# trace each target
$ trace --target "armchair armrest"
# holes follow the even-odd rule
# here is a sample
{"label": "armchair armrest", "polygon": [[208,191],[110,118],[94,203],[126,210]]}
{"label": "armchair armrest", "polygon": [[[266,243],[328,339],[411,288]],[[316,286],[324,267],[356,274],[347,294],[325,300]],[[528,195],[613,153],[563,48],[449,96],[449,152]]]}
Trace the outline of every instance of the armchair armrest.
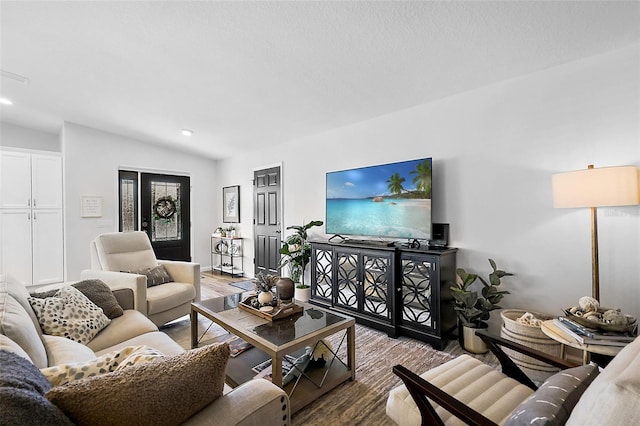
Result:
{"label": "armchair armrest", "polygon": [[200,277],[200,264],[198,263],[180,261],[158,260],[158,263],[163,265],[175,282],[190,283],[195,287],[196,294],[195,299],[196,302],[201,300]]}
{"label": "armchair armrest", "polygon": [[497,426],[494,422],[484,416],[466,405],[400,364],[393,367],[393,372],[401,378],[419,409],[422,419],[422,425],[434,425],[443,426],[444,424],[427,398],[431,399],[440,406],[445,409],[468,425]]}
{"label": "armchair armrest", "polygon": [[561,369],[565,369],[578,366],[578,364],[556,357],[541,351],[530,348],[515,342],[489,333],[485,330],[477,330],[476,335],[481,338],[494,355],[498,358],[504,374],[535,390],[538,388],[531,380],[513,361],[499,346],[502,346],[521,353]]}
{"label": "armchair armrest", "polygon": [[111,271],[95,270],[83,270],[81,273],[81,279],[101,279],[111,290],[130,289],[133,293],[134,308],[146,316],[147,314],[146,289],[146,276],[142,275]]}

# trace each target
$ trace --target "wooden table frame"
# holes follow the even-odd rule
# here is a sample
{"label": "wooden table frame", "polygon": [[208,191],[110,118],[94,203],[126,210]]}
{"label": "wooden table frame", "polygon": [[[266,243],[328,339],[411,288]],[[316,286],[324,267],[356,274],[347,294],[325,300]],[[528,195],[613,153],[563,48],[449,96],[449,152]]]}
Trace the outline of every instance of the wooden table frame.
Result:
{"label": "wooden table frame", "polygon": [[[225,310],[220,310],[220,301],[213,299],[191,303],[191,344],[192,348],[198,347],[198,314],[202,315],[233,334],[241,338],[267,354],[272,360],[272,377],[282,377],[282,361],[285,354],[289,354],[307,346],[313,346],[319,340],[345,329],[347,340],[347,359],[346,368],[326,378],[325,384],[317,389],[309,389],[297,391],[294,398],[293,391],[297,388],[305,388],[296,383],[290,391],[291,407],[292,413],[306,405],[346,380],[355,380],[355,319],[341,314],[338,314],[345,319],[281,345],[277,345],[253,333],[248,329],[271,322],[247,311],[236,308]],[[325,312],[330,312],[320,308],[303,303],[305,310],[311,308]],[[274,383],[286,390],[290,385],[282,387],[282,381]],[[229,383],[234,386],[240,383]],[[314,386],[318,385],[309,380]]]}

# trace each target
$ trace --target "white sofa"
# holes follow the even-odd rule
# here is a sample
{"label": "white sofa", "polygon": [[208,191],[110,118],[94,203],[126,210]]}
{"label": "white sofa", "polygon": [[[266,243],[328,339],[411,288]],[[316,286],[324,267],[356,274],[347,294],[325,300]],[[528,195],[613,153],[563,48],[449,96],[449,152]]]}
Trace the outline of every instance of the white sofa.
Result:
{"label": "white sofa", "polygon": [[[103,354],[129,346],[146,345],[158,350],[165,355],[172,355],[182,353],[184,349],[164,333],[159,331],[156,325],[138,311],[133,309],[133,293],[127,290],[113,293],[124,310],[124,315],[111,320],[110,324],[96,335],[86,346],[63,337],[45,335],[42,332],[37,319],[27,299],[29,293],[22,285],[9,279],[4,280],[0,276],[0,349],[18,354],[40,368],[68,363],[89,361]],[[252,380],[232,390],[225,385],[224,395],[190,418],[185,424],[194,425],[214,424],[219,425],[238,425],[289,424],[290,415],[288,397],[284,391],[266,380]],[[136,281],[135,277],[130,276],[130,280]]]}
{"label": "white sofa", "polygon": [[[134,308],[147,316],[158,326],[190,313],[191,302],[200,300],[200,265],[192,262],[157,260],[147,234],[141,231],[133,232],[115,232],[100,234],[90,243],[91,269],[81,272],[81,279],[100,279],[114,289],[128,288],[132,290],[134,295]],[[126,274],[121,271],[134,271],[152,268],[162,264],[174,281],[150,287],[147,286],[147,276],[140,274]],[[129,279],[131,275],[135,276],[135,280]]]}

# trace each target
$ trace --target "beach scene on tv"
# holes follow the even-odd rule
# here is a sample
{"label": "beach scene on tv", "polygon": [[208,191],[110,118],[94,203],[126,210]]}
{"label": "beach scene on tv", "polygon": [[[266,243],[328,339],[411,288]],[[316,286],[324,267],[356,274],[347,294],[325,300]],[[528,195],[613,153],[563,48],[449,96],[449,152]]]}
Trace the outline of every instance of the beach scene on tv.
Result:
{"label": "beach scene on tv", "polygon": [[431,203],[432,181],[432,158],[421,159],[326,173],[326,233],[331,234],[373,236],[394,238],[431,239]]}

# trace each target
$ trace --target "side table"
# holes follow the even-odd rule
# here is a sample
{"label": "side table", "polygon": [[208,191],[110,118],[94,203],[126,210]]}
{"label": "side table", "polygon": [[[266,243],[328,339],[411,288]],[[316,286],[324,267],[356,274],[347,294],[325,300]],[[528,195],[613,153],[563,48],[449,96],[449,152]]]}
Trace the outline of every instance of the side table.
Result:
{"label": "side table", "polygon": [[619,346],[592,345],[586,344],[582,344],[556,325],[553,320],[547,320],[542,323],[541,328],[542,332],[549,337],[554,340],[561,343],[561,358],[565,358],[566,352],[566,346],[568,346],[581,350],[583,354],[582,364],[588,364],[590,361],[590,354],[594,353],[612,357],[618,354],[624,348]]}

